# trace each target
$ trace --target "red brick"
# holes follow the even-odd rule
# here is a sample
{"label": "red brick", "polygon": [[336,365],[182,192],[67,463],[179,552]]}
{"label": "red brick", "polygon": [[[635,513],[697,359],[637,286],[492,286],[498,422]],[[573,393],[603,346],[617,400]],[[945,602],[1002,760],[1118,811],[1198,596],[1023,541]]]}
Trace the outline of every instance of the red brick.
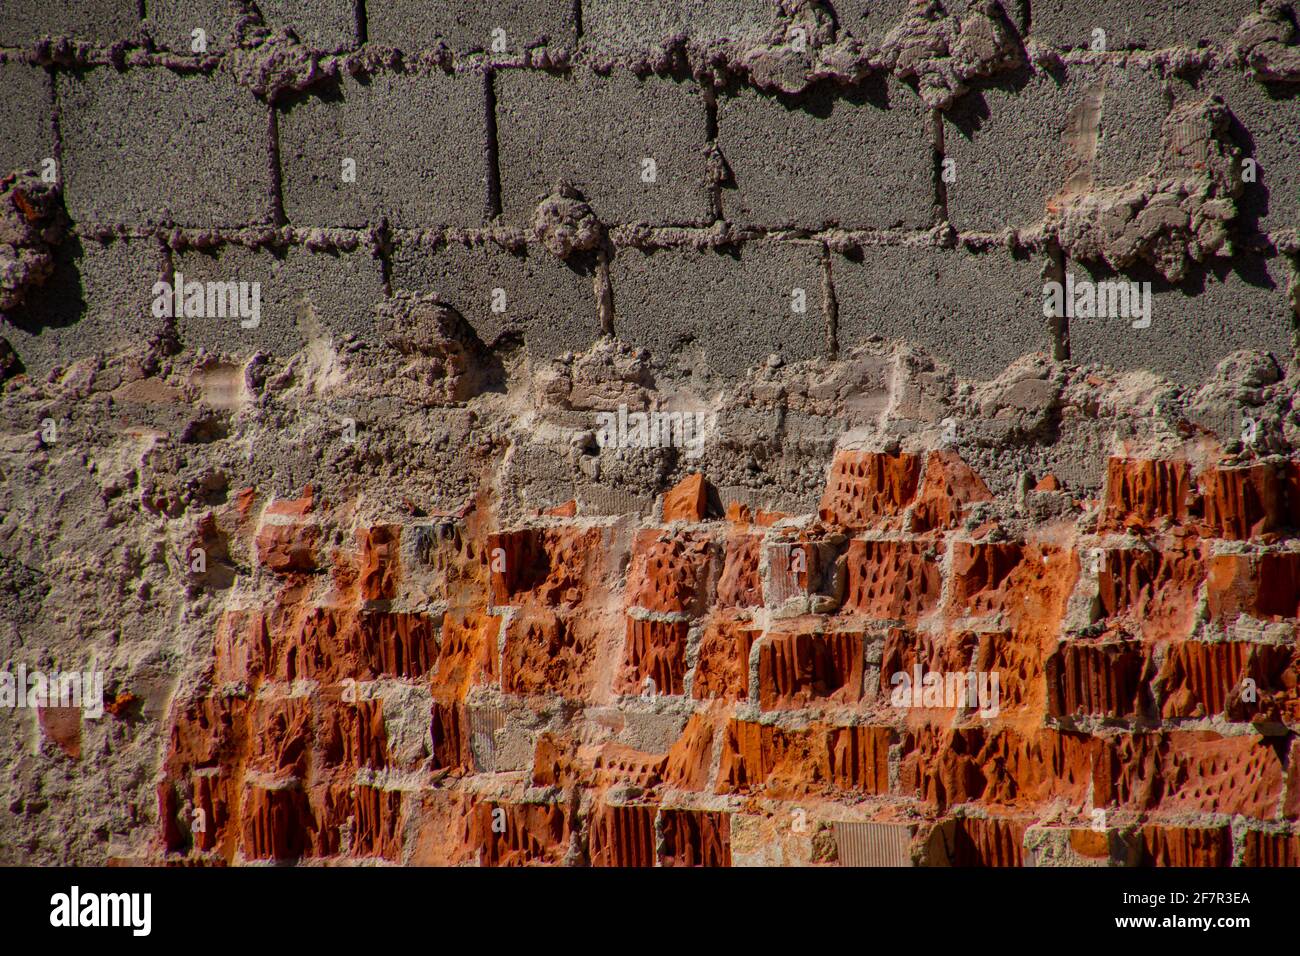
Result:
{"label": "red brick", "polygon": [[954,451],[936,451],[929,454],[925,469],[925,476],[913,510],[913,530],[919,532],[957,528],[968,506],[974,503],[992,500],[992,495],[983,481]]}
{"label": "red brick", "polygon": [[1189,466],[1186,461],[1111,458],[1108,462],[1105,490],[1105,502],[1101,530],[1118,531],[1130,528],[1141,530],[1158,528],[1162,523],[1181,523],[1186,519],[1192,485]]}
{"label": "red brick", "polygon": [[400,527],[395,525],[378,525],[357,530],[356,535],[360,559],[359,587],[362,599],[369,601],[392,599],[396,594],[400,531]]}
{"label": "red brick", "polygon": [[1300,836],[1293,833],[1272,833],[1248,828],[1244,836],[1242,865],[1252,867],[1300,867]]}
{"label": "red brick", "polygon": [[764,601],[763,588],[759,570],[763,539],[761,535],[733,534],[728,537],[722,571],[718,585],[718,605],[724,608],[737,607],[742,608],[761,607]]}
{"label": "red brick", "polygon": [[835,456],[830,475],[818,512],[821,519],[830,524],[855,530],[875,527],[883,519],[898,518],[912,502],[916,494],[921,462],[917,456],[904,453],[896,455],[872,452],[838,451]]}
{"label": "red brick", "polygon": [[1240,540],[1250,539],[1274,530],[1284,521],[1284,488],[1277,469],[1268,463],[1244,467],[1207,469],[1200,477],[1204,497],[1205,525],[1209,536]]}
{"label": "red brick", "polygon": [[702,611],[714,570],[715,547],[706,535],[695,532],[666,533],[651,529],[637,534],[634,542],[626,592],[628,606],[655,612],[697,612]]}
{"label": "red brick", "polygon": [[656,860],[655,820],[658,807],[651,805],[637,805],[615,806],[600,804],[593,813],[589,824],[590,862],[594,867],[653,867]]}
{"label": "red brick", "polygon": [[1142,548],[1105,550],[1098,576],[1098,588],[1103,613],[1106,617],[1128,619],[1148,638],[1184,637],[1193,627],[1198,591],[1206,575],[1199,546],[1191,545],[1158,551]]}
{"label": "red brick", "polygon": [[1132,717],[1140,714],[1148,693],[1144,671],[1145,659],[1138,644],[1130,642],[1089,643],[1071,641],[1062,643],[1046,662],[1049,716],[1068,717],[1078,714],[1112,717]]}
{"label": "red brick", "polygon": [[663,505],[663,522],[668,523],[674,521],[698,522],[704,520],[707,508],[708,485],[702,474],[695,473],[682,480],[665,494]]}
{"label": "red brick", "polygon": [[731,867],[730,832],[730,814],[710,811],[663,810],[661,820],[664,847],[660,861],[664,866],[691,867]]}
{"label": "red brick", "polygon": [[898,620],[913,625],[919,617],[932,611],[938,603],[941,587],[939,557],[935,552],[938,546],[920,541],[882,541],[853,539],[850,543],[847,554],[848,581],[844,608],[875,619]]}
{"label": "red brick", "polygon": [[718,792],[748,792],[761,790],[773,798],[839,790],[857,790],[877,794],[888,792],[888,759],[890,732],[888,728],[867,726],[831,727],[816,725],[802,731],[787,731],[774,726],[731,719],[725,729]]}
{"label": "red brick", "polygon": [[761,631],[746,619],[723,613],[712,616],[705,625],[700,647],[693,685],[693,697],[701,700],[717,698],[727,701],[745,700],[748,694],[750,650]]}
{"label": "red brick", "polygon": [[[469,842],[479,853],[482,864],[488,866],[517,866],[535,864],[557,864],[562,862],[569,838],[568,818],[563,805],[532,803],[522,804],[483,802],[476,805],[472,814]],[[501,825],[494,829],[494,819]]]}
{"label": "red brick", "polygon": [[1243,614],[1264,620],[1294,619],[1300,617],[1300,552],[1287,551],[1255,554],[1222,554],[1213,556],[1209,562],[1208,587],[1208,603],[1212,618],[1230,624]]}
{"label": "red brick", "polygon": [[1231,864],[1231,834],[1228,826],[1214,827],[1182,827],[1149,825],[1142,828],[1142,865],[1161,867],[1225,867]]}
{"label": "red brick", "polygon": [[1023,559],[1023,547],[1019,542],[952,541],[952,576],[950,586],[950,602],[953,614],[983,614],[1001,610],[1004,605],[1011,576]]}
{"label": "red brick", "polygon": [[759,706],[764,709],[805,707],[817,700],[838,704],[853,704],[861,699],[863,687],[863,637],[861,633],[837,632],[824,633],[795,632],[769,634],[768,638],[759,648]]}
{"label": "red brick", "polygon": [[639,693],[647,677],[654,681],[655,693],[678,695],[684,693],[686,643],[688,627],[685,621],[667,621],[639,619],[628,616],[626,622],[626,635],[624,657],[625,674],[623,684],[626,691]]}

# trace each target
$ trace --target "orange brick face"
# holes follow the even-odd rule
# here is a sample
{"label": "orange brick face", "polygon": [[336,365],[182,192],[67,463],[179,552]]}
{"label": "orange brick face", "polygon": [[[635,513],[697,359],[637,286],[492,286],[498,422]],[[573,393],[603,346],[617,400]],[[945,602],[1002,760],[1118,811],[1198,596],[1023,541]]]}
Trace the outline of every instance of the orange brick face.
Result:
{"label": "orange brick face", "polygon": [[1182,461],[1145,460],[1128,460],[1115,458],[1110,460],[1106,476],[1104,529],[1111,530],[1155,528],[1163,524],[1179,524],[1187,517],[1192,484],[1189,463]]}
{"label": "orange brick face", "polygon": [[910,623],[937,607],[941,590],[941,576],[937,557],[932,546],[921,541],[892,541],[854,539],[850,543],[847,554],[847,592],[844,609],[878,620],[899,620]]}
{"label": "orange brick face", "polygon": [[[243,547],[263,556],[263,541],[309,526],[352,549],[312,548],[312,562],[249,561],[263,597],[222,609],[212,635],[211,684],[174,702],[158,800],[158,859],[233,863],[303,859],[515,865],[730,866],[738,839],[745,854],[778,852],[757,840],[806,841],[840,822],[909,820],[907,859],[946,866],[1021,866],[1031,861],[1030,828],[1047,818],[1075,858],[1160,866],[1297,865],[1300,786],[1291,744],[1300,713],[1300,551],[1290,537],[1288,469],[1273,464],[1195,469],[1187,460],[1113,459],[1093,523],[1080,501],[1077,522],[999,524],[995,495],[953,451],[929,454],[839,453],[817,516],[753,515],[736,504],[721,521],[699,481],[678,490],[668,523],[585,517],[574,504],[511,528],[455,517],[422,524],[365,524],[347,534],[333,532],[334,513],[313,499],[275,504],[256,528],[250,501]],[[996,699],[978,704],[896,691],[927,674],[944,687],[996,674]],[[1034,494],[1062,494],[1052,482]]]}
{"label": "orange brick face", "polygon": [[909,454],[893,455],[862,452],[840,452],[835,457],[827,487],[819,509],[819,516],[828,523],[855,530],[865,529],[898,517],[912,502],[916,494],[921,468],[921,459]]}

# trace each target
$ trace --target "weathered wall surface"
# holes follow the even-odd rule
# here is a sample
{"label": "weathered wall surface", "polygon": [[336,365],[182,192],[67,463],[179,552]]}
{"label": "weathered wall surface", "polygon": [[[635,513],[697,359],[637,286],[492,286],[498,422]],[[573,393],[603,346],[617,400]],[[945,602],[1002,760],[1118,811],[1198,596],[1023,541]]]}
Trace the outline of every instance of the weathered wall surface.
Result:
{"label": "weathered wall surface", "polygon": [[[1296,641],[1300,607],[1300,420],[1296,342],[1300,232],[1300,37],[1294,8],[1274,2],[1070,3],[538,0],[467,5],[370,0],[9,0],[1,13],[0,280],[0,668],[102,669],[109,711],[94,721],[69,708],[0,710],[2,862],[340,862],[738,865],[764,863],[1276,865],[1300,862]],[[157,281],[258,283],[258,321],[158,309]],[[997,674],[999,707],[894,697],[897,673]],[[1150,283],[1150,311],[1043,310],[1049,284]],[[700,416],[699,443],[608,442],[599,424],[640,412]]]}

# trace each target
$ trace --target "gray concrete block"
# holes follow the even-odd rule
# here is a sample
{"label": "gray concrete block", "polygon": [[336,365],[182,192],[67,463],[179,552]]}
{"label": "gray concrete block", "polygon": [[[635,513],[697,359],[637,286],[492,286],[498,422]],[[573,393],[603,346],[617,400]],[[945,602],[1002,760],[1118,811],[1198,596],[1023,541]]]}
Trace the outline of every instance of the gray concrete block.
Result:
{"label": "gray concrete block", "polygon": [[682,36],[701,41],[720,38],[742,40],[761,37],[775,21],[775,6],[767,0],[665,0],[652,4],[631,0],[583,0],[583,43],[613,56],[644,54],[663,48],[673,38]]}
{"label": "gray concrete block", "polygon": [[338,52],[356,47],[357,35],[356,13],[354,0],[258,0],[258,6],[267,25],[275,31],[289,27],[308,48],[325,52]]}
{"label": "gray concrete block", "polygon": [[1256,0],[1173,0],[1173,27],[1172,36],[1177,46],[1190,46],[1223,45],[1229,42],[1243,19],[1255,11],[1260,4]]}
{"label": "gray concrete block", "polygon": [[313,251],[303,247],[289,247],[283,258],[276,261],[270,300],[274,307],[285,308],[308,341],[323,334],[335,338],[350,334],[362,338],[373,334],[376,307],[384,299],[383,265],[368,246],[351,251]]}
{"label": "gray concrete block", "polygon": [[1197,90],[1179,89],[1179,96],[1200,96],[1215,92],[1223,98],[1236,121],[1231,131],[1232,140],[1242,149],[1244,156],[1254,158],[1257,164],[1256,182],[1246,184],[1238,203],[1240,230],[1247,233],[1255,229],[1263,232],[1300,229],[1300,116],[1300,89],[1293,84],[1260,84],[1244,74],[1225,72],[1204,75]]}
{"label": "gray concrete block", "polygon": [[[833,6],[837,21],[839,37],[851,37],[870,45],[878,45],[885,37],[905,16],[909,7],[908,0],[835,0]],[[954,5],[948,3],[948,9],[954,9]]]}
{"label": "gray concrete block", "polygon": [[[527,49],[544,45],[558,49],[571,49],[576,41],[576,23],[572,0],[498,0],[486,4],[450,3],[431,4],[423,0],[381,0],[366,5],[368,41],[372,43],[408,51],[431,48],[441,41],[459,53],[490,51],[500,56],[516,56]],[[504,50],[493,51],[494,30],[504,30]]]}
{"label": "gray concrete block", "polygon": [[[238,0],[148,0],[144,25],[158,47],[173,52],[188,55],[223,52],[233,46],[232,35],[236,21],[243,14]],[[203,30],[204,49],[195,49],[195,30]]]}
{"label": "gray concrete block", "polygon": [[137,0],[6,0],[0,7],[0,45],[26,47],[42,37],[60,37],[69,36],[107,46],[136,35],[139,25]]}
{"label": "gray concrete block", "polygon": [[452,243],[437,249],[425,244],[401,241],[392,256],[391,285],[394,292],[435,293],[469,322],[485,345],[492,346],[506,336],[522,338],[529,352],[540,357],[587,349],[602,333],[591,267],[560,261],[539,246],[531,245],[520,255],[490,243],[474,246]]}
{"label": "gray concrete block", "polygon": [[[649,252],[634,248],[620,248],[611,268],[616,334],[621,340],[650,350],[655,358],[665,362],[675,357],[686,366],[700,356],[717,373],[736,377],[775,353],[788,362],[828,354],[827,323],[823,306],[821,269],[818,246],[752,241],[735,250],[661,249]],[[798,288],[803,291],[804,312],[795,312]]]}
{"label": "gray concrete block", "polygon": [[17,62],[0,64],[0,128],[6,132],[0,140],[0,175],[19,169],[32,169],[40,172],[43,159],[54,156],[53,107],[49,77],[44,69]]}
{"label": "gray concrete block", "polygon": [[[295,225],[367,226],[386,216],[397,227],[468,226],[482,223],[488,198],[484,146],[486,138],[484,77],[476,75],[382,73],[363,83],[346,77],[335,91],[296,98],[281,115],[279,134],[284,206],[289,221]],[[356,182],[343,182],[343,159],[356,160]]]}
{"label": "gray concrete block", "polygon": [[165,320],[152,316],[153,287],[166,271],[164,252],[156,239],[123,239],[102,243],[72,236],[59,246],[54,271],[43,286],[30,292],[24,305],[0,325],[0,336],[7,337],[32,377],[43,377],[54,366],[64,367],[79,359],[97,353],[109,354],[136,349],[165,328]]}
{"label": "gray concrete block", "polygon": [[[652,76],[642,80],[623,70],[604,77],[585,71],[564,75],[507,69],[496,76],[499,159],[503,213],[511,222],[528,223],[540,198],[549,193],[559,179],[567,179],[583,192],[598,217],[608,224],[633,222],[699,224],[711,220],[705,153],[706,109],[697,84]],[[653,182],[644,181],[649,177],[647,160],[653,160]]]}
{"label": "gray concrete block", "polygon": [[1105,31],[1105,50],[1112,51],[1129,49],[1194,48],[1212,43],[1221,44],[1229,40],[1242,19],[1257,8],[1256,0],[1160,0],[1156,2],[1133,3],[1126,0],[1107,0],[1083,5],[1067,0],[1033,0],[1031,38],[1038,44],[1064,50],[1092,48],[1094,28]]}
{"label": "gray concrete block", "polygon": [[916,93],[892,79],[875,77],[852,92],[825,88],[797,98],[764,96],[748,88],[719,96],[717,136],[734,180],[722,191],[725,218],[747,224],[817,228],[837,224],[845,227],[928,228],[934,210],[933,157],[928,114]]}
{"label": "gray concrete block", "polygon": [[1151,281],[1152,299],[1150,327],[1136,329],[1129,318],[1068,318],[1071,358],[1077,362],[1103,364],[1122,370],[1151,369],[1181,384],[1199,384],[1229,353],[1243,348],[1270,350],[1284,366],[1295,353],[1293,315],[1286,298],[1287,264],[1282,258],[1262,259],[1239,253],[1230,264],[1220,263],[1214,269],[1176,288],[1146,270],[1136,270],[1119,277],[1103,269],[1090,270],[1072,262],[1066,264],[1077,280]]}
{"label": "gray concrete block", "polygon": [[234,226],[269,222],[270,216],[267,108],[226,74],[178,74],[162,68],[135,68],[122,73],[110,68],[95,68],[83,73],[59,76],[57,91],[63,144],[65,200],[73,219],[139,225],[169,222],[187,226]]}
{"label": "gray concrete block", "polygon": [[212,250],[189,250],[173,255],[174,268],[183,273],[185,282],[256,282],[260,284],[260,322],[255,328],[244,328],[239,316],[177,317],[176,325],[183,346],[244,355],[259,349],[284,358],[311,342],[323,342],[349,334],[367,336],[374,327],[374,308],[384,298],[381,263],[365,247],[352,252],[315,252],[302,247],[291,247],[278,255],[270,250],[228,245]]}
{"label": "gray concrete block", "polygon": [[[877,47],[906,16],[911,5],[910,0],[834,0],[832,5],[837,21],[838,31],[837,36],[841,38],[848,36],[861,41],[869,47]],[[1014,0],[1000,0],[1000,4],[1010,24],[1022,35],[1026,26],[1027,3]],[[981,13],[982,0],[947,0],[941,5],[948,14],[961,20],[974,13]]]}
{"label": "gray concrete block", "polygon": [[1052,355],[1053,341],[1048,320],[1042,314],[1041,261],[1015,258],[1003,250],[982,253],[927,247],[872,246],[862,249],[860,257],[832,256],[831,267],[838,308],[838,344],[843,353],[872,335],[915,342],[966,378],[992,378],[1023,353],[1040,352]]}
{"label": "gray concrete block", "polygon": [[[944,156],[955,161],[955,181],[947,185],[949,218],[958,229],[980,231],[1029,226],[1043,218],[1048,200],[1062,192],[1070,176],[1084,166],[1080,158],[1090,158],[1092,184],[1097,187],[1120,185],[1147,172],[1159,157],[1161,125],[1169,110],[1156,72],[1134,66],[1075,66],[1056,74],[1024,73],[994,82],[962,97],[944,118]],[[1094,150],[1076,132],[1076,119],[1086,114],[1093,119],[1080,125],[1097,133]],[[1100,112],[1088,109],[1100,96]]]}
{"label": "gray concrete block", "polygon": [[1031,7],[1032,19],[1030,37],[1037,44],[1063,50],[1090,49],[1096,29],[1104,30],[1105,50],[1152,49],[1183,44],[1174,29],[1173,0],[1138,4],[1123,0],[1103,0],[1083,6],[1070,0],[1034,0]]}

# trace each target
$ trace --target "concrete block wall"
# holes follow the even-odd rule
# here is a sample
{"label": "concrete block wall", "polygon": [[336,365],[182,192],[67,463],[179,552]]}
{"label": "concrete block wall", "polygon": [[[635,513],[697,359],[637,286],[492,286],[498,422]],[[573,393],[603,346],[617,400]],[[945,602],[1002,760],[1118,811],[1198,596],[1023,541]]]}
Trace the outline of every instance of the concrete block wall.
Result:
{"label": "concrete block wall", "polygon": [[[1041,351],[1122,368],[1154,367],[1184,384],[1199,380],[1235,348],[1267,348],[1286,361],[1294,355],[1294,254],[1300,199],[1294,163],[1300,87],[1255,70],[1240,37],[1258,11],[1249,3],[1143,5],[1077,12],[1071,4],[1014,4],[1003,11],[1016,53],[962,80],[942,107],[927,105],[914,70],[888,57],[912,11],[904,4],[811,4],[808,23],[766,1],[662,4],[649,12],[618,3],[529,2],[429,7],[410,3],[116,3],[10,5],[0,23],[6,168],[35,168],[54,157],[73,234],[95,244],[108,232],[154,235],[174,249],[199,231],[207,243],[256,245],[269,260],[316,229],[344,230],[369,251],[387,292],[431,286],[378,230],[470,239],[472,275],[493,273],[493,241],[520,259],[524,283],[550,281],[530,266],[537,204],[563,180],[576,188],[601,226],[606,248],[579,314],[600,313],[602,323],[571,322],[572,337],[507,318],[533,352],[582,350],[596,329],[690,365],[702,353],[710,369],[729,375],[774,353],[791,360],[851,350],[866,335],[913,337],[962,373],[990,376],[1024,353]],[[1160,157],[1162,124],[1176,101],[1221,95],[1233,119],[1224,141],[1256,166],[1233,203],[1233,244],[1158,297],[1152,327],[1098,335],[1083,321],[1043,319],[1039,270],[1080,271],[1106,265],[1063,250],[1048,211],[1078,173],[1080,141],[1088,145],[1086,189],[1102,193],[1151,175]],[[687,327],[647,328],[643,303],[651,282],[694,281],[670,254],[649,274],[635,265],[651,247],[694,251],[708,245],[736,264],[695,305],[683,295],[681,312],[723,312],[707,350]],[[21,321],[11,343],[34,372],[75,358],[44,346],[37,323]],[[820,276],[777,269],[752,286],[748,259],[819,262]],[[296,339],[286,328],[276,336],[228,340],[231,353]],[[796,280],[811,285],[812,311],[789,313]],[[494,288],[461,282],[446,293],[483,302]],[[1236,303],[1247,318],[1218,324],[1214,316]],[[955,3],[939,24],[979,15]],[[287,48],[265,42],[285,29],[295,38]],[[207,51],[193,52],[191,33],[203,29]],[[748,256],[748,242],[785,251]],[[1283,7],[1270,22],[1289,24],[1295,12]],[[1091,40],[1094,28],[1106,31],[1104,51]],[[520,291],[520,304],[551,294]]]}

